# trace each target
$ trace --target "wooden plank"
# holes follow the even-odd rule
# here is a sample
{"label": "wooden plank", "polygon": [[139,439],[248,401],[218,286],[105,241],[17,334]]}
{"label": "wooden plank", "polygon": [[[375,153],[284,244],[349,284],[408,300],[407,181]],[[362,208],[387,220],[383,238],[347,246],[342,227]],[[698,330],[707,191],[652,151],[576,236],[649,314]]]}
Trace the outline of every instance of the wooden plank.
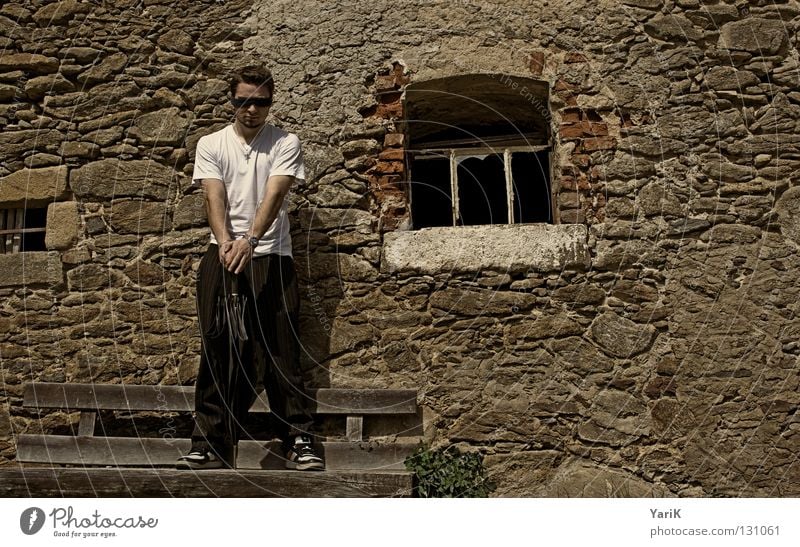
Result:
{"label": "wooden plank", "polygon": [[80,417],[78,435],[81,436],[94,436],[94,432],[97,413],[92,411],[82,411]]}
{"label": "wooden plank", "polygon": [[[19,436],[17,443],[17,461],[25,463],[41,463],[51,465],[166,467],[173,467],[178,457],[188,452],[191,442],[187,439],[141,438],[123,437],[76,437],[65,435],[34,435],[24,434]],[[349,442],[330,441],[319,444],[328,469],[345,469],[349,470],[366,469],[404,470],[403,460],[419,445],[415,442],[380,443],[375,441],[354,443]],[[237,469],[284,469],[284,459],[280,441],[248,441],[239,442]]]}
{"label": "wooden plank", "polygon": [[194,407],[194,388],[189,386],[128,385],[118,384],[72,384],[35,382],[26,384],[24,388],[23,406],[31,408],[80,410],[96,410],[159,411],[192,411]]}
{"label": "wooden plank", "polygon": [[[189,386],[134,385],[112,384],[70,384],[37,382],[26,384],[24,388],[23,406],[31,408],[45,408],[75,410],[103,410],[185,412],[194,411],[194,388]],[[416,414],[416,390],[394,389],[337,389],[325,388],[311,391],[313,414]],[[251,408],[251,412],[267,412],[269,408],[266,398],[262,393]]]}
{"label": "wooden plank", "polygon": [[381,414],[416,414],[417,410],[416,398],[417,394],[416,390],[400,389],[327,389],[318,389],[312,392],[315,397],[317,414],[362,414],[366,415]]}
{"label": "wooden plank", "polygon": [[337,497],[406,497],[412,495],[412,475],[407,472],[363,472],[341,471],[305,472],[284,470],[280,471],[207,470],[199,472],[169,469],[81,469],[16,467],[0,469],[0,497],[243,497],[287,497],[310,498]]}
{"label": "wooden plank", "polygon": [[346,421],[346,437],[348,441],[361,441],[363,437],[363,416],[347,416]]}

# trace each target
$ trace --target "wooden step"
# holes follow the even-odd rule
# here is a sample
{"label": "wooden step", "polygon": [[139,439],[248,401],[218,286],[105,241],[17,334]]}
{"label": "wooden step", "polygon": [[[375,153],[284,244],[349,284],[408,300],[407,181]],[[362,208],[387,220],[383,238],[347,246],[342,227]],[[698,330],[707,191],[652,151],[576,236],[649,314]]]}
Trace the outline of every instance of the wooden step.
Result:
{"label": "wooden step", "polygon": [[0,497],[294,497],[307,498],[330,497],[409,497],[412,492],[412,475],[407,472],[364,472],[342,471],[306,472],[296,471],[234,470],[181,471],[172,469],[134,468],[95,469],[15,467],[0,469]]}
{"label": "wooden step", "polygon": [[[98,466],[172,467],[179,456],[187,453],[191,444],[189,439],[175,439],[138,437],[106,437],[21,434],[17,440],[17,461],[25,463],[35,463]],[[401,442],[381,443],[376,441],[344,442],[329,441],[321,443],[321,455],[325,458],[327,470],[404,470],[404,460],[420,445],[417,440]],[[237,468],[242,469],[284,469],[280,441],[240,441]]]}
{"label": "wooden step", "polygon": [[[23,407],[40,409],[141,411],[178,412],[189,412],[194,410],[194,387],[187,386],[101,384],[71,384],[38,382],[26,384],[24,388]],[[351,415],[396,414],[417,414],[416,390],[398,389],[336,389],[324,388],[310,391],[313,402],[311,410],[313,414]],[[269,412],[269,405],[262,391],[250,412]]]}

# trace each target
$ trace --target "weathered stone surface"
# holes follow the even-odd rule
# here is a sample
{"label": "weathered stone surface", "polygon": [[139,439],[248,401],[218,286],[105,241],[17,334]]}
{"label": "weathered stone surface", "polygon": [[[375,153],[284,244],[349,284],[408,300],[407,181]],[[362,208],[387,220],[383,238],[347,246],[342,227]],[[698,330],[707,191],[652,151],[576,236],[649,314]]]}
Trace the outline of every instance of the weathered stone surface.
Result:
{"label": "weathered stone surface", "polygon": [[591,338],[603,349],[612,356],[623,358],[629,358],[646,350],[651,345],[656,330],[652,325],[640,325],[613,312],[606,312],[595,319],[590,328]]}
{"label": "weathered stone surface", "polygon": [[41,76],[33,78],[27,81],[24,88],[27,96],[32,100],[37,101],[48,94],[71,92],[75,90],[74,84],[65,78],[60,74],[52,74],[54,75]]}
{"label": "weathered stone surface", "polygon": [[573,372],[582,376],[600,372],[607,372],[613,369],[614,361],[603,354],[593,345],[581,338],[572,337],[552,341],[547,346],[553,353],[562,368],[567,371]]}
{"label": "weathered stone surface", "polygon": [[46,227],[45,244],[48,250],[66,250],[73,246],[78,240],[80,224],[80,217],[78,207],[78,203],[73,201],[52,203],[48,206]]}
{"label": "weathered stone surface", "polygon": [[355,226],[368,227],[373,223],[373,216],[369,213],[365,211],[352,209],[302,208],[300,212],[300,221],[303,229],[338,229]]}
{"label": "weathered stone surface", "polygon": [[596,253],[596,258],[593,264],[598,270],[615,270],[628,268],[637,265],[641,265],[653,267],[658,267],[663,264],[666,258],[666,253],[657,245],[648,241],[636,240],[618,242],[610,241],[599,241]]}
{"label": "weathered stone surface", "polygon": [[717,66],[709,69],[704,78],[706,84],[710,89],[719,90],[733,90],[740,91],[749,86],[758,84],[761,81],[751,72],[740,70],[730,66]]}
{"label": "weathered stone surface", "polygon": [[739,50],[748,52],[758,55],[773,55],[783,48],[787,42],[786,27],[783,21],[776,19],[764,19],[756,17],[752,17],[728,23],[721,28],[719,42],[720,47],[732,50]]}
{"label": "weathered stone surface", "polygon": [[37,10],[33,15],[33,19],[39,26],[48,27],[67,23],[81,15],[90,12],[92,8],[91,4],[80,2],[76,0],[59,0],[59,1],[48,4]]}
{"label": "weathered stone surface", "polygon": [[586,267],[589,257],[586,243],[587,233],[585,226],[575,225],[498,225],[494,226],[473,226],[454,228],[429,228],[411,232],[392,232],[386,234],[384,241],[382,270],[390,273],[410,271],[431,274],[443,271],[458,272],[472,272],[487,270],[515,272],[526,271],[558,271],[570,267]]}
{"label": "weathered stone surface", "polygon": [[561,497],[576,498],[580,497],[595,498],[621,498],[668,497],[673,496],[665,486],[648,482],[624,470],[612,467],[598,465],[591,462],[578,459],[573,459],[561,465],[542,493],[542,495],[549,497]]}
{"label": "weathered stone surface", "polygon": [[169,276],[165,270],[160,266],[156,264],[139,260],[131,264],[125,268],[124,273],[136,284],[142,286],[160,286],[168,280]]}
{"label": "weathered stone surface", "polygon": [[157,41],[158,45],[164,49],[181,53],[187,55],[191,55],[194,50],[194,41],[190,35],[179,29],[170,29],[159,37]]}
{"label": "weathered stone surface", "polygon": [[96,264],[85,264],[68,271],[67,276],[70,290],[75,291],[91,291],[107,287],[117,287],[124,284],[121,274],[117,271],[109,267]]}
{"label": "weathered stone surface", "polygon": [[690,20],[680,15],[672,15],[660,16],[655,17],[650,21],[645,24],[645,30],[650,34],[665,41],[678,42],[694,41],[702,38],[702,32],[694,26]]}
{"label": "weathered stone surface", "polygon": [[64,139],[64,134],[59,131],[51,129],[34,129],[30,130],[5,131],[0,132],[0,145],[6,155],[15,156],[27,152],[36,151],[40,152],[49,151],[54,152]]}
{"label": "weathered stone surface", "polygon": [[495,496],[506,497],[540,497],[545,495],[541,489],[541,483],[548,483],[565,454],[555,450],[538,450],[501,454],[489,455],[484,458],[484,463],[490,480],[496,484]]}
{"label": "weathered stone surface", "polygon": [[775,205],[775,210],[778,214],[781,233],[796,244],[800,245],[800,187],[793,187],[783,193]]}
{"label": "weathered stone surface", "polygon": [[92,66],[78,75],[76,80],[84,86],[88,86],[112,80],[114,75],[122,70],[127,64],[128,60],[128,56],[123,53],[117,52],[103,59],[97,64]]}
{"label": "weathered stone surface", "polygon": [[638,193],[636,203],[644,216],[661,216],[668,218],[683,215],[681,200],[672,192],[667,184],[654,182],[643,187]]}
{"label": "weathered stone surface", "polygon": [[122,200],[113,203],[111,207],[111,213],[108,223],[118,233],[136,234],[151,233],[163,233],[166,229],[165,222],[167,221],[166,204],[162,202],[154,202],[134,200]]}
{"label": "weathered stone surface", "polygon": [[464,315],[468,316],[490,314],[510,315],[528,310],[534,305],[534,299],[532,295],[524,293],[503,292],[488,290],[462,290],[451,289],[436,291],[430,298],[430,305],[452,315]]}
{"label": "weathered stone surface", "polygon": [[0,204],[7,208],[23,206],[30,207],[44,206],[57,199],[63,199],[67,194],[67,167],[62,165],[57,167],[49,167],[37,169],[23,169],[0,179]]}
{"label": "weathered stone surface", "polygon": [[564,314],[556,315],[543,315],[531,320],[530,319],[511,325],[507,329],[507,334],[511,342],[516,342],[530,340],[546,339],[569,336],[579,335],[583,333],[585,328],[580,325],[577,318]]}
{"label": "weathered stone surface", "polygon": [[174,175],[174,171],[153,161],[143,160],[133,160],[127,161],[108,159],[89,163],[78,169],[74,169],[70,174],[70,185],[74,193],[82,199],[94,199],[105,201],[124,196],[163,199],[167,197]]}
{"label": "weathered stone surface", "polygon": [[184,117],[182,109],[174,107],[164,109],[141,115],[135,121],[130,134],[137,137],[143,145],[180,145],[185,137],[187,131],[191,124],[191,118]]}
{"label": "weathered stone surface", "polygon": [[184,196],[177,205],[173,214],[173,229],[178,230],[194,226],[203,226],[207,225],[206,205],[203,194],[198,192]]}
{"label": "weathered stone surface", "polygon": [[12,287],[16,286],[25,287],[40,285],[54,285],[62,283],[63,279],[62,267],[58,252],[23,252],[25,253],[0,254],[0,272],[4,272],[0,276],[0,287]]}
{"label": "weathered stone surface", "polygon": [[34,53],[14,53],[0,55],[0,72],[12,70],[21,70],[38,74],[49,74],[57,71],[59,66],[58,59]]}

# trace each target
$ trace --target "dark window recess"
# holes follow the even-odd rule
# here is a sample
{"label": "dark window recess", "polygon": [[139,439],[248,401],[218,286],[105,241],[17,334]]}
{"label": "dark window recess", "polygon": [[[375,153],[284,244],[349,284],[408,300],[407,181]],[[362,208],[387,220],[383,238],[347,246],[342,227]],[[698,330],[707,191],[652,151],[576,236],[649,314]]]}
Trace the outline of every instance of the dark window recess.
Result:
{"label": "dark window recess", "polygon": [[514,193],[514,217],[516,222],[523,223],[552,223],[551,193],[549,179],[549,154],[546,150],[538,152],[516,152],[511,155],[511,170]]}
{"label": "dark window recess", "polygon": [[549,113],[549,87],[547,82],[502,74],[466,74],[409,84],[404,92],[407,172],[410,180],[411,221],[413,228],[553,222],[550,171],[550,155],[552,151],[551,119]]}
{"label": "dark window recess", "polygon": [[412,224],[416,228],[447,226],[452,226],[452,196],[450,178],[450,161],[447,155],[432,155],[416,158],[411,167],[411,193],[413,201],[412,210]]}
{"label": "dark window recess", "polygon": [[458,225],[475,225],[508,224],[508,212],[504,163],[503,155],[492,154],[484,156],[469,156],[458,159],[457,173],[460,217],[458,221]]}
{"label": "dark window recess", "polygon": [[30,209],[10,209],[0,210],[0,253],[11,253],[31,251],[46,251],[45,236],[47,208],[32,208]]}

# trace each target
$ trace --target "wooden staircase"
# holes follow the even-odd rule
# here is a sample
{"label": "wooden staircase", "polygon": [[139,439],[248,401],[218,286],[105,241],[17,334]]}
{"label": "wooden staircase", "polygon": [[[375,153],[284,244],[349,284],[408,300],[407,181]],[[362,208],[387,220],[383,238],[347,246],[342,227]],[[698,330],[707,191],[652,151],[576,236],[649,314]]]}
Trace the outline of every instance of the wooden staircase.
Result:
{"label": "wooden staircase", "polygon": [[[418,424],[410,433],[418,433],[421,428],[415,390],[378,390],[320,389],[312,392],[316,414],[346,417],[346,428],[342,437],[325,441],[318,445],[327,465],[323,472],[301,472],[285,470],[279,440],[249,440],[239,442],[236,469],[191,471],[173,469],[176,459],[190,449],[190,439],[170,436],[114,436],[96,435],[98,413],[102,411],[142,412],[164,414],[193,411],[193,388],[181,386],[144,386],[138,385],[30,383],[25,386],[23,406],[28,409],[81,412],[77,434],[22,434],[17,439],[17,466],[0,468],[0,496],[65,497],[396,497],[412,495],[412,475],[404,469],[403,461],[419,444],[419,436],[399,437],[405,440],[364,438],[365,420],[402,415]],[[263,393],[250,410],[251,414],[270,412]]]}

